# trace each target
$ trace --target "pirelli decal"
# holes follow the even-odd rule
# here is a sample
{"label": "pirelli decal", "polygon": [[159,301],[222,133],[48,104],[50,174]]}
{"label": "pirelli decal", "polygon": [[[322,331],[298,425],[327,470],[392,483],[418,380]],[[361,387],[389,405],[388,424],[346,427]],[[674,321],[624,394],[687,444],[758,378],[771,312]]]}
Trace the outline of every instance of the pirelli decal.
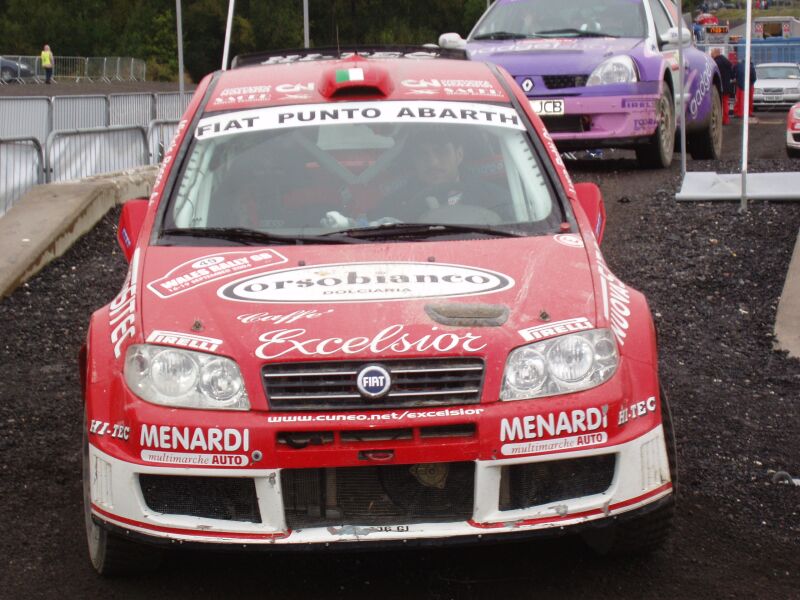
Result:
{"label": "pirelli decal", "polygon": [[524,126],[514,108],[479,103],[423,101],[388,101],[378,102],[336,103],[273,107],[233,112],[206,117],[200,121],[195,131],[196,139],[205,139],[254,131],[331,124],[356,123],[468,123],[524,130]]}

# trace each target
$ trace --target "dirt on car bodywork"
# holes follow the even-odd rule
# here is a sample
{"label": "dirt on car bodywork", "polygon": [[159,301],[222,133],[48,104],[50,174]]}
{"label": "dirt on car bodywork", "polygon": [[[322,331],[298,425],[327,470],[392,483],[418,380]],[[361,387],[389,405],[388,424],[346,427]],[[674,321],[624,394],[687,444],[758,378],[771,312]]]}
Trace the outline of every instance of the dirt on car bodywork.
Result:
{"label": "dirt on car bodywork", "polygon": [[[657,595],[683,598],[758,597],[792,597],[798,588],[797,556],[800,549],[800,487],[772,483],[770,469],[800,474],[799,398],[800,362],[772,350],[772,331],[778,299],[800,221],[800,204],[754,204],[748,214],[739,216],[733,204],[676,204],[672,197],[679,183],[677,162],[666,171],[638,171],[632,158],[569,163],[576,181],[596,180],[604,192],[609,218],[604,247],[609,266],[623,279],[647,293],[659,332],[661,377],[671,401],[678,441],[679,501],[675,530],[665,549],[648,558],[597,559],[573,539],[457,550],[321,555],[283,554],[211,555],[176,552],[162,571],[141,579],[103,580],[95,576],[87,560],[81,513],[80,453],[81,421],[80,385],[75,364],[89,313],[118,291],[127,267],[113,239],[117,215],[111,214],[67,254],[0,303],[0,506],[6,533],[0,541],[0,598],[127,597],[195,597],[200,590],[214,597],[236,593],[242,597],[348,597],[523,598],[538,592],[545,597],[643,598]],[[762,123],[751,134],[752,170],[795,170],[774,140],[784,125]],[[690,163],[690,169],[737,170],[736,134],[726,131],[725,163]]]}

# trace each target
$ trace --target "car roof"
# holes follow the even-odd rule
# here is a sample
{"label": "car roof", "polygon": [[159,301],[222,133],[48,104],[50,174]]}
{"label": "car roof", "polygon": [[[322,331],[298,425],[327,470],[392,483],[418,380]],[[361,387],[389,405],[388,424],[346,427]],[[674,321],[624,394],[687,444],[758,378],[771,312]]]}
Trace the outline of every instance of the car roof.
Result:
{"label": "car roof", "polygon": [[777,62],[775,63],[762,63],[755,66],[760,67],[800,67],[799,63],[789,62]]}
{"label": "car roof", "polygon": [[488,64],[472,61],[435,58],[417,58],[409,56],[400,58],[367,57],[355,54],[346,58],[328,58],[246,66],[221,72],[205,106],[205,112],[231,109],[334,102],[345,100],[430,100],[510,102],[508,95]]}

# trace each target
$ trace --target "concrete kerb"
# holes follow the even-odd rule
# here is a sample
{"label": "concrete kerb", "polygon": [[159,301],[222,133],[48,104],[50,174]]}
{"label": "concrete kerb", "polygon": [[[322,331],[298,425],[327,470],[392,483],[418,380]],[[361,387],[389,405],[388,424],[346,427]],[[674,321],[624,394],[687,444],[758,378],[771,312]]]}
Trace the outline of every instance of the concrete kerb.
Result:
{"label": "concrete kerb", "polygon": [[778,307],[775,326],[776,344],[777,349],[788,351],[790,356],[800,358],[800,230],[799,232]]}
{"label": "concrete kerb", "polygon": [[157,171],[157,166],[148,166],[123,172],[93,177],[77,182],[37,185],[24,195],[0,220],[0,298],[4,297],[30,278],[51,261],[61,255],[77,240],[91,229],[114,206],[132,198],[149,197]]}

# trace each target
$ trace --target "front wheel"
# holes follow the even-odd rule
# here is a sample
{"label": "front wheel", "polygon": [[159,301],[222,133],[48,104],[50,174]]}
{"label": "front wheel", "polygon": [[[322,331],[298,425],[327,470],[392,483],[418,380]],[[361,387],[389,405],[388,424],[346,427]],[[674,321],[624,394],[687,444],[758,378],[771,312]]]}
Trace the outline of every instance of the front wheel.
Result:
{"label": "front wheel", "polygon": [[2,68],[0,71],[0,79],[4,82],[9,82],[15,79],[15,73],[12,69],[8,68]]}
{"label": "front wheel", "polygon": [[600,555],[624,556],[650,553],[661,547],[666,541],[672,528],[677,488],[677,456],[672,416],[666,396],[660,389],[662,421],[672,487],[672,492],[660,507],[638,518],[631,519],[621,523],[607,524],[585,530],[582,538],[590,548]]}
{"label": "front wheel", "polygon": [[135,543],[114,535],[94,522],[91,512],[91,475],[93,471],[90,464],[88,436],[86,432],[86,424],[84,424],[82,462],[84,516],[89,555],[92,565],[99,574],[107,576],[141,573],[155,570],[160,564],[163,558],[163,549]]}
{"label": "front wheel", "polygon": [[639,146],[635,149],[637,158],[641,166],[647,168],[668,168],[673,160],[675,132],[674,98],[668,85],[664,83],[656,114],[657,128],[655,133],[645,145]]}
{"label": "front wheel", "polygon": [[789,147],[787,146],[786,150],[788,158],[800,158],[800,149],[796,148]]}
{"label": "front wheel", "polygon": [[718,89],[712,85],[711,92],[711,112],[707,126],[702,130],[690,136],[688,140],[689,150],[693,159],[700,160],[716,160],[720,158],[722,153],[722,110],[721,101]]}

